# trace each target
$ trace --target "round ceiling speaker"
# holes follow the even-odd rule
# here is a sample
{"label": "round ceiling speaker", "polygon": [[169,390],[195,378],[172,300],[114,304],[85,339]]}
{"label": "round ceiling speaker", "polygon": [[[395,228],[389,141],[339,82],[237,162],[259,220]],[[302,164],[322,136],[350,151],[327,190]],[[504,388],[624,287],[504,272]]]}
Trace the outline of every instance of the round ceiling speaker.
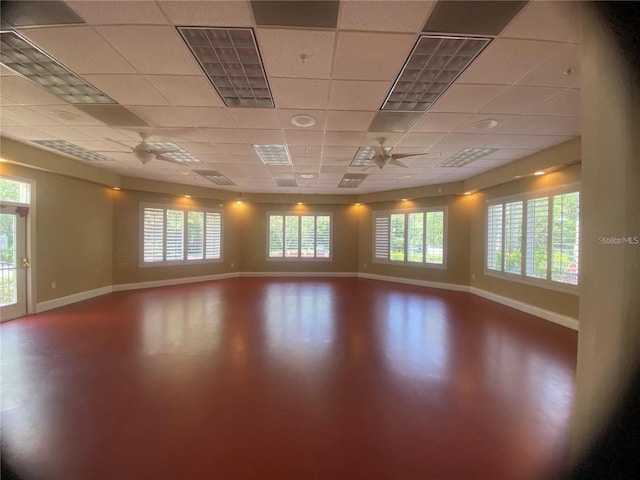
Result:
{"label": "round ceiling speaker", "polygon": [[307,128],[315,125],[316,121],[314,117],[307,115],[294,115],[290,120],[293,125],[298,127]]}
{"label": "round ceiling speaker", "polygon": [[498,121],[497,121],[493,119],[485,119],[487,120],[482,120],[477,122],[472,125],[474,125],[476,129],[490,129],[495,127],[498,125]]}

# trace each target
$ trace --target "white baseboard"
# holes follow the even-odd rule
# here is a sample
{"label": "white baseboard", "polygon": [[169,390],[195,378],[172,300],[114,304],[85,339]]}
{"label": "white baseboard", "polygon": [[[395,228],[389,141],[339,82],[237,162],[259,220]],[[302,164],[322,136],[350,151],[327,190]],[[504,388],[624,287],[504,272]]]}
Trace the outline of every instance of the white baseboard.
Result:
{"label": "white baseboard", "polygon": [[152,281],[123,284],[118,284],[113,286],[113,291],[115,292],[151,288],[168,286],[192,283],[202,282],[232,278],[236,278],[239,276],[239,272],[230,272],[230,273],[206,275],[205,276],[189,277]]}
{"label": "white baseboard", "polygon": [[360,278],[405,284],[440,289],[469,292],[469,287],[466,285],[461,285],[439,282],[435,282],[423,280],[405,278],[363,273],[359,273],[358,276]]}
{"label": "white baseboard", "polygon": [[265,277],[282,278],[286,277],[305,278],[318,278],[357,277],[359,273],[353,272],[239,272],[238,277],[259,277],[257,278]]}
{"label": "white baseboard", "polygon": [[36,313],[44,312],[52,309],[57,308],[88,299],[106,294],[114,291],[112,286],[106,286],[95,289],[70,295],[47,301],[38,303],[36,305]]}
{"label": "white baseboard", "polygon": [[518,310],[577,331],[579,330],[579,323],[577,319],[535,306],[506,297],[505,297],[474,287],[470,287],[470,293],[507,306],[514,308]]}

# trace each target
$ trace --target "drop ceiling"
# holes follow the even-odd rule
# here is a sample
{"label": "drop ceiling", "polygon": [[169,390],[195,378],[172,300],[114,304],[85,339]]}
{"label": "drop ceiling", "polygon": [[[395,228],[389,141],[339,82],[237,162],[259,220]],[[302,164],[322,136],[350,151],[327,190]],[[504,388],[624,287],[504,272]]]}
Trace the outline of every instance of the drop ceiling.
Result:
{"label": "drop ceiling", "polygon": [[[78,161],[122,175],[239,192],[336,194],[367,193],[463,180],[579,136],[579,54],[577,18],[571,4],[562,2],[448,2],[408,1],[272,2],[216,1],[98,1],[43,2],[51,11],[26,12],[6,10],[2,31],[13,30],[116,103],[105,105],[73,105],[6,68],[0,68],[1,135],[38,147],[73,144],[65,153]],[[227,106],[177,27],[253,32],[274,107]],[[391,111],[382,107],[422,35],[486,38],[490,42],[426,111]],[[171,142],[200,161],[181,164],[153,160],[142,166],[130,151],[141,141],[140,132],[149,135],[148,142]],[[381,170],[351,165],[360,147],[377,146],[381,137],[394,153],[423,154],[403,159],[408,169],[390,165]],[[291,161],[276,165],[263,162],[253,145],[284,145]],[[295,115],[313,116],[315,124],[303,128],[290,122]],[[465,163],[455,161],[466,152],[484,152],[484,156]],[[67,152],[92,151],[100,161],[80,159]]]}

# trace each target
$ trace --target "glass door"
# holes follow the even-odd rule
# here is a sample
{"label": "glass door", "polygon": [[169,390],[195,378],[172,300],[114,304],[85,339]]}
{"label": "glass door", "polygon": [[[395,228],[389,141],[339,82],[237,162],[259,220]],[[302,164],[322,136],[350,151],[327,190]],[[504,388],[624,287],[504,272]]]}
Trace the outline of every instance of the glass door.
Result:
{"label": "glass door", "polygon": [[25,315],[27,311],[27,271],[29,264],[26,254],[26,220],[28,212],[28,207],[21,207],[2,205],[0,209],[0,317],[3,321]]}

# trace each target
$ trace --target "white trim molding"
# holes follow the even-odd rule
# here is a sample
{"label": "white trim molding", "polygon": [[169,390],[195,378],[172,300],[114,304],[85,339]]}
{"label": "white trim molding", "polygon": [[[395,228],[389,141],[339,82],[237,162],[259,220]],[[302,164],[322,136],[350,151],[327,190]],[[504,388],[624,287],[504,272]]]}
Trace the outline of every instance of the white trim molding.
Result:
{"label": "white trim molding", "polygon": [[239,276],[238,272],[231,272],[230,273],[206,275],[204,276],[178,278],[154,281],[140,282],[124,284],[118,284],[113,286],[113,290],[114,292],[161,287],[209,281],[236,278]]}
{"label": "white trim molding", "polygon": [[358,273],[354,272],[239,272],[238,277],[266,277],[283,278],[287,277],[304,278],[328,278],[359,277]]}
{"label": "white trim molding", "polygon": [[470,293],[507,306],[543,319],[563,326],[571,329],[577,331],[579,330],[579,323],[577,319],[548,310],[522,302],[506,297],[501,296],[475,287],[470,287]]}
{"label": "white trim molding", "polygon": [[36,313],[39,313],[64,306],[110,293],[114,291],[113,286],[106,286],[87,291],[77,293],[55,299],[42,302],[36,304]]}
{"label": "white trim molding", "polygon": [[447,290],[469,292],[469,286],[439,282],[405,278],[363,273],[359,273],[357,277],[361,278],[382,281],[405,284]]}

